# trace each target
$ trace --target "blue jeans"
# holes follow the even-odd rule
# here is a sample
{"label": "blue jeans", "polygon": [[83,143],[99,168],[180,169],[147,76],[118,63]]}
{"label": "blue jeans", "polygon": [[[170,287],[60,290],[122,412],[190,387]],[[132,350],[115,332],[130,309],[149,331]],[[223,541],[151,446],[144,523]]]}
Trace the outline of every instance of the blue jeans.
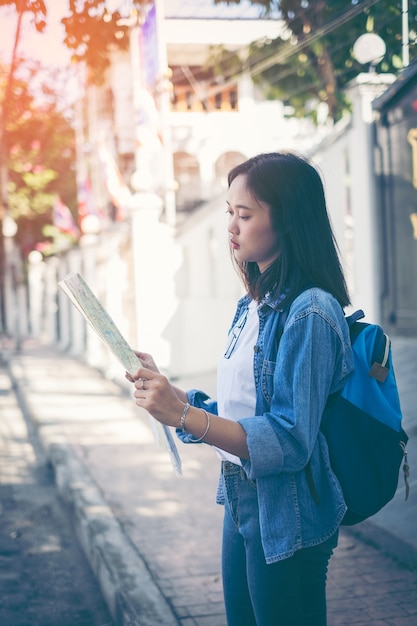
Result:
{"label": "blue jeans", "polygon": [[326,626],[326,580],[328,563],[338,539],[338,532],[328,540],[314,547],[299,550],[290,558],[271,564],[266,563],[260,537],[256,483],[248,479],[242,468],[229,462],[222,462],[222,471],[226,496],[223,532],[222,569],[225,604],[228,626]]}

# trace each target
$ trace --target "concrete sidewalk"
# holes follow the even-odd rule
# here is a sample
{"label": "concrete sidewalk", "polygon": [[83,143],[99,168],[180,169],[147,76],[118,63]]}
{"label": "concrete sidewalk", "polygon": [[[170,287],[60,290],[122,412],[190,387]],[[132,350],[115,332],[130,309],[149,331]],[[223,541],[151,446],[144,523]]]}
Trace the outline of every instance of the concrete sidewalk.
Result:
{"label": "concrete sidewalk", "polygon": [[[54,468],[59,491],[72,507],[77,533],[99,582],[116,624],[126,626],[225,626],[220,569],[220,552],[222,508],[214,503],[219,463],[209,446],[186,446],[177,440],[183,466],[183,477],[175,476],[168,453],[154,444],[148,416],[137,408],[127,390],[81,362],[56,350],[32,343],[25,343],[20,354],[4,354],[25,415],[35,424],[41,442]],[[351,531],[344,529],[330,568],[328,591],[329,626],[341,624],[417,624],[417,537],[415,520],[417,512],[416,476],[417,456],[415,437],[417,426],[415,411],[417,396],[416,340],[400,340],[394,344],[394,362],[401,392],[404,415],[404,426],[410,437],[411,493],[409,501],[404,504],[401,486],[394,501],[379,515]],[[392,554],[402,562],[391,561]]]}

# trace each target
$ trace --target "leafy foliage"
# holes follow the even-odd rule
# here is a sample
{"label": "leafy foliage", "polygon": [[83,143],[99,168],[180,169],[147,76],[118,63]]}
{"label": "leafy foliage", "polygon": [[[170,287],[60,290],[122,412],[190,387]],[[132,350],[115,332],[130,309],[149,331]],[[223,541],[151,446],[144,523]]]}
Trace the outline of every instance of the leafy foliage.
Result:
{"label": "leafy foliage", "polygon": [[35,27],[39,32],[43,31],[46,25],[46,16],[47,12],[45,4],[43,0],[0,0],[0,6],[5,6],[15,7],[17,11],[28,12],[33,14],[34,23]]}
{"label": "leafy foliage", "polygon": [[109,52],[115,48],[127,49],[129,42],[128,34],[129,28],[129,18],[139,18],[144,6],[151,0],[131,0],[132,15],[123,15],[120,11],[108,12],[105,0],[69,0],[70,15],[62,20],[66,31],[65,43],[69,49],[73,51],[73,59],[86,62],[89,72],[90,81],[100,85],[104,79],[104,73],[109,65]]}
{"label": "leafy foliage", "polygon": [[[353,45],[359,36],[367,32],[377,33],[386,43],[386,54],[376,67],[377,71],[397,73],[402,67],[402,0],[333,0],[329,3],[322,0],[250,0],[266,14],[279,11],[286,26],[281,37],[273,41],[256,42],[251,48],[245,69],[249,68],[256,82],[262,87],[267,98],[284,100],[300,116],[316,116],[318,102],[326,102],[332,119],[337,119],[350,107],[343,90],[346,84],[360,72],[369,69],[360,64],[353,55]],[[109,56],[113,48],[127,49],[130,20],[136,18],[139,22],[146,7],[153,0],[133,0],[129,5],[129,15],[123,13],[123,6],[111,14],[105,0],[68,0],[68,16],[62,19],[66,32],[65,43],[72,52],[74,60],[85,61],[89,70],[89,81],[102,84],[109,61]],[[236,55],[221,50],[213,53],[215,74],[220,67],[226,79],[241,72],[244,66],[236,67]],[[410,60],[415,59],[417,38],[417,0],[408,0],[408,17],[410,41]],[[43,0],[22,0],[23,11],[32,11],[36,27],[41,30],[45,24],[46,8]],[[214,4],[239,4],[241,0],[213,0]],[[18,0],[0,0],[0,5],[19,6]]]}
{"label": "leafy foliage", "polygon": [[[6,152],[8,176],[7,192],[9,212],[19,225],[17,239],[23,252],[30,251],[42,237],[42,227],[52,221],[51,211],[56,193],[75,211],[76,205],[75,157],[75,140],[71,122],[58,105],[58,97],[54,89],[57,79],[57,70],[43,73],[39,63],[30,63],[18,58],[14,79],[9,91],[9,99],[5,121],[4,145]],[[5,85],[0,83],[0,103],[4,97]]]}
{"label": "leafy foliage", "polygon": [[[397,73],[402,67],[402,0],[334,0],[327,2],[320,0],[252,0],[252,4],[260,5],[267,12],[273,8],[279,9],[286,26],[281,38],[271,41],[258,43],[250,48],[250,69],[256,81],[263,86],[267,97],[283,100],[294,108],[298,116],[310,115],[315,116],[318,102],[326,102],[331,118],[338,119],[349,106],[343,91],[348,82],[361,72],[370,69],[358,63],[353,54],[353,45],[360,35],[370,31],[378,34],[386,44],[386,54],[376,65],[377,71]],[[410,43],[409,52],[411,61],[417,56],[417,0],[410,0],[408,18]],[[215,0],[216,4],[233,2],[237,4],[241,0]]]}

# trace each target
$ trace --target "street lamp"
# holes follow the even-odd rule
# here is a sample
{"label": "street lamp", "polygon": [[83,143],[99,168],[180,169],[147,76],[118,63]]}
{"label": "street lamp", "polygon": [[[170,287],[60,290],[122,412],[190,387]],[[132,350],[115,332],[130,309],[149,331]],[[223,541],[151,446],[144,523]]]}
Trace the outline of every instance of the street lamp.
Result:
{"label": "street lamp", "polygon": [[370,70],[371,72],[375,71],[375,66],[381,61],[384,56],[386,51],[386,47],[385,43],[381,37],[374,33],[365,33],[356,40],[353,47],[353,53],[357,61],[361,64],[365,64],[370,63]]}
{"label": "street lamp", "polygon": [[408,10],[408,0],[402,0],[402,50],[403,66],[406,67],[409,65],[409,33]]}

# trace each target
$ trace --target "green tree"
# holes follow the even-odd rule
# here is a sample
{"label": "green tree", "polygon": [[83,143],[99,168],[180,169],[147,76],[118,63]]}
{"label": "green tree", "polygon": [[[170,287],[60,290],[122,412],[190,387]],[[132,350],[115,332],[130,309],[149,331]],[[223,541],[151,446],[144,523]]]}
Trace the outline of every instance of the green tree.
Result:
{"label": "green tree", "polygon": [[[365,68],[353,56],[353,45],[359,36],[367,32],[377,33],[386,43],[386,53],[376,67],[377,71],[397,73],[402,67],[402,22],[403,0],[333,0],[329,3],[322,0],[251,0],[252,4],[257,5],[266,13],[277,10],[287,26],[282,35],[274,41],[258,42],[251,47],[249,59],[236,70],[236,57],[228,64],[229,54],[224,51],[211,55],[217,68],[222,66],[225,78],[231,79],[244,69],[249,69],[255,80],[263,87],[266,98],[283,100],[294,108],[297,116],[315,115],[317,102],[326,102],[331,118],[338,119],[349,106],[343,89],[347,83]],[[151,0],[133,0],[127,7],[128,16],[122,8],[112,13],[108,11],[106,0],[68,0],[68,16],[62,20],[66,30],[65,44],[73,53],[74,59],[86,61],[90,81],[100,84],[109,63],[109,52],[116,47],[126,49],[128,45],[129,16],[139,18]],[[14,6],[21,11],[33,13],[36,29],[43,30],[47,16],[44,0],[0,0],[0,6]],[[411,61],[416,57],[416,42],[417,0],[408,0],[408,15]],[[239,4],[241,0],[213,0],[214,4]]]}
{"label": "green tree", "polygon": [[[150,4],[153,0],[132,0],[127,4],[125,13],[122,9],[112,12],[108,10],[106,0],[68,0],[68,15],[62,19],[66,33],[64,43],[73,53],[73,60],[78,61],[84,61],[89,71],[89,81],[100,85],[104,79],[104,73],[109,64],[109,53],[113,48],[127,49],[129,44],[129,19],[139,18],[146,5]],[[32,14],[35,27],[41,32],[47,23],[47,8],[43,0],[0,0],[0,6],[14,7],[17,13],[21,15],[28,13]],[[124,7],[121,0],[120,5]]]}
{"label": "green tree", "polygon": [[89,80],[94,83],[101,84],[104,78],[104,73],[109,64],[109,53],[113,48],[127,49],[129,44],[129,29],[130,19],[139,18],[146,4],[150,4],[151,0],[132,0],[128,7],[129,11],[125,14],[119,10],[112,12],[108,11],[106,0],[69,0],[69,16],[62,19],[66,32],[65,43],[68,48],[73,51],[73,59],[85,61],[89,70]]}
{"label": "green tree", "polygon": [[[371,31],[381,36],[386,45],[386,54],[376,67],[377,71],[397,73],[402,67],[402,22],[403,0],[312,0],[251,0],[252,4],[257,5],[265,12],[279,12],[286,26],[282,36],[273,41],[257,42],[251,47],[248,61],[236,68],[236,57],[224,51],[212,55],[216,68],[221,67],[225,78],[233,80],[240,71],[249,69],[255,80],[263,87],[266,98],[282,100],[293,107],[298,116],[315,115],[317,102],[326,102],[332,119],[337,119],[350,107],[343,90],[346,84],[360,72],[367,68],[358,63],[353,54],[353,45],[359,36]],[[68,0],[68,16],[62,20],[66,30],[65,44],[73,53],[74,59],[86,61],[90,81],[100,84],[109,63],[109,53],[115,47],[126,49],[128,45],[129,16],[139,18],[151,0],[133,0],[127,5],[120,4],[120,9],[112,13],[108,11],[106,0]],[[43,30],[47,16],[44,0],[0,0],[0,5],[14,5],[19,10],[32,12],[36,28]],[[408,0],[408,15],[411,61],[416,57],[417,0]],[[239,4],[241,0],[213,0],[213,4]],[[127,13],[122,13],[125,6]]]}
{"label": "green tree", "polygon": [[[28,252],[43,238],[42,231],[45,225],[52,223],[52,207],[57,194],[76,213],[75,146],[74,132],[71,121],[60,103],[59,96],[54,89],[54,85],[59,81],[57,75],[61,70],[45,70],[38,63],[17,59],[13,82],[9,90],[8,114],[4,131],[4,145],[6,150],[8,211],[19,225],[17,237],[22,253]],[[0,102],[5,92],[5,81],[0,87]]]}
{"label": "green tree", "polygon": [[32,14],[35,27],[39,32],[42,32],[46,25],[46,20],[47,10],[43,0],[0,0],[0,6],[9,7],[14,7],[17,12],[25,13],[27,12]]}
{"label": "green tree", "polygon": [[[249,58],[249,69],[257,82],[263,85],[268,98],[281,99],[293,106],[297,116],[315,115],[317,102],[327,102],[330,117],[337,120],[349,106],[343,90],[347,83],[359,73],[368,69],[359,63],[353,55],[353,45],[360,35],[370,32],[378,34],[386,44],[386,53],[376,66],[377,71],[397,73],[402,67],[402,0],[333,0],[329,3],[322,0],[251,0],[253,4],[261,5],[266,13],[278,9],[286,27],[281,37],[273,41],[253,44]],[[410,59],[415,59],[417,38],[416,30],[417,10],[417,0],[410,0],[408,16],[410,45],[409,50]],[[238,4],[241,0],[214,0],[216,4],[233,3]]]}

